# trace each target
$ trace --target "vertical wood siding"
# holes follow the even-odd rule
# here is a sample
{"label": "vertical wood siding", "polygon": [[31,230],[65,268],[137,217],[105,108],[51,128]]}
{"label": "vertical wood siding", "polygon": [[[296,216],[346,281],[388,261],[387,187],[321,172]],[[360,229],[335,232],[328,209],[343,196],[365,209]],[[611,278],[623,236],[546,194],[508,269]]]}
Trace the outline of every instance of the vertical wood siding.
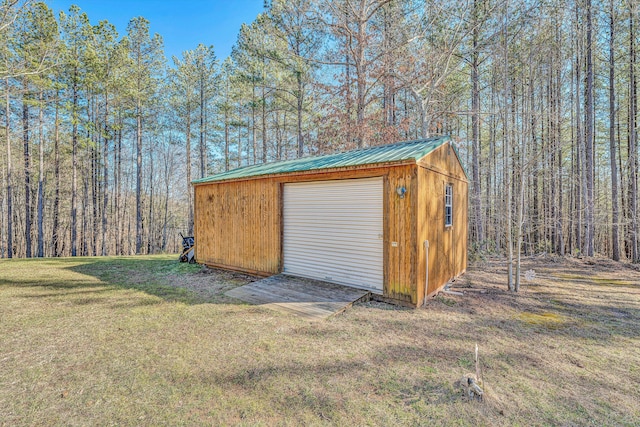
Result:
{"label": "vertical wood siding", "polygon": [[269,179],[254,180],[195,186],[195,218],[196,258],[200,263],[231,268],[259,274],[273,274],[279,272],[280,264],[280,187],[278,183]]}
{"label": "vertical wood siding", "polygon": [[[387,198],[385,205],[385,235],[386,265],[387,274],[384,296],[393,299],[416,305],[416,210],[418,195],[417,167],[413,165],[391,168],[386,179],[385,194]],[[406,193],[402,199],[396,192],[398,187],[405,187]]]}
{"label": "vertical wood siding", "polygon": [[[418,172],[420,188],[418,211],[417,249],[418,259],[417,291],[416,295],[420,303],[425,297],[425,252],[424,241],[429,240],[429,283],[427,294],[431,295],[441,288],[446,282],[464,272],[467,266],[467,234],[468,182],[452,148],[445,144],[421,162]],[[445,187],[448,183],[453,186],[453,225],[449,227],[445,226]]]}

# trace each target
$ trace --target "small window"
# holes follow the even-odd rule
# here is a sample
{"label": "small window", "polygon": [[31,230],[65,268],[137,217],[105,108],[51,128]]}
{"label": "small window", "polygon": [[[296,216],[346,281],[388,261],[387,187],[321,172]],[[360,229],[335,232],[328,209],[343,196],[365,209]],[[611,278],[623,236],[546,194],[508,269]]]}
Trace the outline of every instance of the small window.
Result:
{"label": "small window", "polygon": [[445,187],[445,226],[452,226],[453,222],[453,211],[452,207],[453,201],[453,188],[452,184],[446,184]]}

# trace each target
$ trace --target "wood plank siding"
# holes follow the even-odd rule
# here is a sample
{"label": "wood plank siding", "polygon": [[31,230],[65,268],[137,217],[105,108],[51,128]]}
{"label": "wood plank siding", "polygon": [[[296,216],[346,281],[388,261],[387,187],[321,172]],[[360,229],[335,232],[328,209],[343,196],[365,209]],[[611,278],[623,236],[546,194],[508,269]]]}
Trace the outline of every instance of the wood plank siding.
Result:
{"label": "wood plank siding", "polygon": [[[263,177],[250,177],[240,180],[207,182],[195,185],[195,224],[196,258],[201,263],[263,275],[270,275],[282,272],[283,256],[282,239],[283,227],[283,187],[285,183],[377,177],[383,177],[383,272],[384,288],[382,296],[406,305],[420,305],[425,297],[425,250],[423,242],[429,239],[429,283],[428,294],[433,294],[449,280],[465,271],[467,260],[467,181],[456,155],[449,144],[444,144],[418,162],[354,167],[342,170],[282,174]],[[444,227],[444,186],[448,183],[453,184],[453,226]],[[407,189],[403,198],[396,193],[399,186]]]}
{"label": "wood plank siding", "polygon": [[[385,268],[386,272],[384,297],[415,304],[416,244],[415,226],[416,222],[415,210],[418,192],[417,169],[415,165],[391,169],[386,179],[384,206],[385,210],[384,217],[384,246],[386,254]],[[407,191],[402,199],[397,193],[398,187],[404,187]]]}
{"label": "wood plank siding", "polygon": [[[418,208],[417,238],[417,301],[422,302],[425,296],[425,240],[429,240],[429,271],[427,296],[431,296],[445,285],[448,281],[465,272],[467,267],[468,181],[453,149],[448,144],[440,147],[424,159],[418,162],[418,178],[420,189]],[[453,186],[453,224],[445,227],[445,187],[448,183]]]}
{"label": "wood plank siding", "polygon": [[278,273],[280,268],[280,232],[281,214],[280,201],[281,193],[279,184],[270,178],[240,182],[229,182],[195,186],[195,217],[194,230],[196,245],[196,258],[198,262],[212,266],[234,269],[261,275],[268,275]]}

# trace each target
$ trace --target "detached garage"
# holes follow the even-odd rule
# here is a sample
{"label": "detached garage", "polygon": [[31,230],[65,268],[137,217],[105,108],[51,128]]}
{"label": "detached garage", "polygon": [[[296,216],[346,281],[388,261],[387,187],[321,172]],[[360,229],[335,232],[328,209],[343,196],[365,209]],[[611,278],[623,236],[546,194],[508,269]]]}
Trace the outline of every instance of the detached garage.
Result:
{"label": "detached garage", "polygon": [[467,270],[467,179],[457,154],[448,136],[403,142],[330,155],[248,166],[194,181],[196,258],[202,264],[266,276],[281,273],[326,281],[368,290],[380,298],[405,305],[417,306],[452,279]]}

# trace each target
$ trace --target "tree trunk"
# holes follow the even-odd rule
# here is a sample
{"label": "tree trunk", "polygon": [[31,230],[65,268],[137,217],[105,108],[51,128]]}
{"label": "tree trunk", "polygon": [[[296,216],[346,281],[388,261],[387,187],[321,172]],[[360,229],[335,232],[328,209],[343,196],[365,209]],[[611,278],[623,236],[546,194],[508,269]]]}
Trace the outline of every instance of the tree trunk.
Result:
{"label": "tree trunk", "polygon": [[55,183],[53,207],[52,241],[53,249],[53,253],[55,257],[59,257],[61,253],[59,226],[59,214],[60,192],[60,152],[59,147],[60,143],[59,126],[59,103],[60,99],[59,94],[59,90],[56,93],[55,107],[54,142],[54,177]]}
{"label": "tree trunk", "polygon": [[[556,106],[556,116],[555,123],[556,133],[555,137],[557,156],[557,163],[558,169],[557,173],[558,203],[556,226],[557,230],[559,255],[564,256],[566,243],[564,230],[563,211],[563,172],[562,133],[562,99],[561,95],[562,91],[562,74],[559,68],[555,70],[556,84],[555,96]],[[559,46],[557,52],[557,64],[561,63],[560,59],[562,55]],[[560,27],[558,24],[557,31],[559,35]],[[558,45],[560,42],[560,37],[558,34]]]}
{"label": "tree trunk", "polygon": [[230,83],[230,77],[228,71],[225,75],[224,84],[225,82],[224,104],[223,108],[224,128],[224,145],[225,171],[229,171],[230,167],[229,148],[230,143],[229,138],[229,113],[230,107],[229,103]]}
{"label": "tree trunk", "polygon": [[28,86],[25,78],[23,82],[22,116],[23,132],[24,167],[25,189],[24,197],[25,195],[25,255],[28,259],[32,257],[32,237],[31,233],[32,229],[32,215],[31,192],[31,160],[29,134],[29,123]]}
{"label": "tree trunk", "polygon": [[11,113],[10,108],[10,91],[9,78],[5,78],[6,101],[5,110],[5,130],[6,142],[7,164],[7,186],[6,190],[7,208],[7,258],[12,258],[14,253],[13,244],[13,228],[12,183],[12,160],[11,151],[10,128],[11,123],[10,120]]}
{"label": "tree trunk", "polygon": [[356,93],[356,140],[358,148],[362,148],[365,144],[365,103],[365,99],[367,72],[367,61],[365,57],[365,51],[364,46],[366,35],[366,23],[363,16],[359,16],[357,24],[357,44],[355,50]]}
{"label": "tree trunk", "polygon": [[634,23],[636,10],[633,1],[630,7],[630,46],[629,53],[630,57],[629,70],[629,80],[631,87],[629,119],[629,154],[628,158],[629,166],[629,195],[628,197],[630,224],[629,230],[630,254],[632,262],[636,263],[640,262],[640,255],[638,252],[638,229],[637,206],[637,170],[638,166],[637,155],[637,133],[636,128],[637,106],[637,89],[635,73],[635,66],[636,60]]}
{"label": "tree trunk", "polygon": [[200,126],[199,130],[200,142],[199,149],[200,147],[200,178],[204,178],[206,174],[207,152],[206,148],[205,133],[205,99],[204,76],[200,75],[200,117],[199,115]]}
{"label": "tree trunk", "polygon": [[137,126],[136,133],[136,230],[135,253],[140,255],[142,248],[143,224],[142,197],[142,112],[141,99],[137,98],[136,117],[136,122]]}
{"label": "tree trunk", "polygon": [[[575,186],[575,210],[577,218],[575,222],[575,238],[576,248],[583,253],[583,237],[584,233],[583,226],[583,210],[584,199],[583,195],[586,185],[584,181],[584,173],[580,166],[585,164],[583,157],[583,140],[584,135],[582,125],[581,99],[580,94],[581,90],[582,60],[581,62],[582,51],[578,36],[576,44],[575,71],[576,82],[575,91],[576,148],[574,180]],[[576,8],[576,15],[580,13]],[[578,15],[575,20],[578,22]]]}
{"label": "tree trunk", "polygon": [[99,176],[98,156],[99,136],[95,130],[95,129],[99,129],[97,109],[97,96],[92,96],[91,104],[93,108],[92,107],[91,121],[88,123],[94,123],[94,130],[91,131],[91,139],[93,143],[90,148],[91,170],[91,202],[92,208],[91,227],[91,255],[95,257],[97,254],[97,247],[98,225],[97,227],[99,205],[98,200],[98,174]]}
{"label": "tree trunk", "polygon": [[37,257],[44,257],[44,178],[44,119],[43,115],[44,109],[44,98],[43,93],[41,90],[39,99],[40,103],[39,110],[39,175],[37,201],[37,230],[38,240]]}
{"label": "tree trunk", "polygon": [[121,193],[122,171],[122,127],[123,125],[122,118],[119,111],[118,116],[118,125],[117,150],[114,149],[114,161],[116,165],[115,178],[114,187],[115,185],[115,194],[114,209],[116,221],[115,231],[116,235],[115,241],[116,247],[116,254],[120,255],[124,255],[124,248],[122,240],[122,235],[123,217],[121,213]]}
{"label": "tree trunk", "polygon": [[224,112],[224,149],[225,167],[225,171],[229,171],[230,167],[229,150],[229,124],[228,111],[228,107],[229,106],[225,105]]}
{"label": "tree trunk", "polygon": [[187,234],[192,237],[193,234],[194,221],[193,200],[193,191],[191,183],[192,178],[191,161],[191,103],[187,100],[186,121],[186,161],[185,159],[186,167],[186,180],[188,199],[188,227]]}
{"label": "tree trunk", "polygon": [[78,89],[77,85],[78,77],[78,70],[74,68],[74,74],[72,90],[73,103],[72,118],[72,164],[71,215],[71,256],[77,256],[77,160],[78,138]]}
{"label": "tree trunk", "polygon": [[102,244],[101,255],[105,257],[108,253],[107,240],[108,218],[107,214],[108,210],[109,187],[108,183],[109,159],[108,153],[109,147],[109,141],[111,134],[111,130],[109,127],[109,93],[105,92],[105,99],[104,124],[103,157],[104,164],[103,173],[103,189],[102,212],[102,233],[101,240]]}
{"label": "tree trunk", "polygon": [[89,181],[89,176],[85,168],[83,168],[82,185],[83,183],[82,192],[81,215],[82,220],[81,225],[80,246],[80,250],[81,256],[88,256],[87,232],[88,228],[87,208],[88,206]]}
{"label": "tree trunk", "polygon": [[276,110],[274,113],[274,117],[276,148],[276,160],[278,161],[282,160],[282,138],[283,130],[280,124],[280,113]]}
{"label": "tree trunk", "polygon": [[586,252],[588,256],[594,256],[594,237],[595,233],[594,214],[594,110],[593,87],[594,83],[592,55],[592,19],[591,0],[586,0],[586,29],[587,33],[586,44],[586,82],[585,127],[585,152],[586,192],[586,210],[585,221],[586,225],[585,246]]}
{"label": "tree trunk", "polygon": [[257,164],[257,149],[256,126],[256,114],[255,109],[256,111],[255,105],[256,101],[255,94],[256,86],[255,79],[252,75],[252,86],[251,109],[251,140],[253,153],[253,164]]}
{"label": "tree trunk", "polygon": [[477,13],[478,4],[478,0],[473,0],[473,7],[472,57],[471,69],[472,91],[472,159],[473,193],[474,219],[475,227],[476,241],[482,251],[484,247],[484,231],[482,213],[482,198],[480,180],[480,135],[479,112],[479,63]]}
{"label": "tree trunk", "polygon": [[620,261],[619,234],[618,228],[619,220],[618,181],[617,170],[615,127],[615,18],[614,14],[615,12],[614,1],[611,0],[609,9],[610,17],[609,63],[609,145],[611,182],[612,218],[612,234],[611,238],[612,246],[612,259],[616,261]]}
{"label": "tree trunk", "polygon": [[154,253],[155,249],[154,247],[153,236],[155,224],[154,212],[153,208],[154,202],[154,187],[153,183],[154,175],[154,170],[153,141],[150,145],[149,156],[149,191],[147,232],[147,254]]}
{"label": "tree trunk", "polygon": [[[262,163],[267,163],[267,135],[266,112],[266,97],[264,84],[265,83],[263,79],[262,94],[261,92],[262,100],[261,104],[262,135]],[[264,80],[264,74],[263,77]]]}
{"label": "tree trunk", "polygon": [[[395,40],[392,29],[397,18],[397,13],[394,13],[395,4],[389,3],[384,9],[384,47],[384,78],[383,99],[384,121],[384,127],[390,127],[395,126],[395,92],[394,69],[396,57],[393,49]],[[384,141],[388,143],[393,141]]]}
{"label": "tree trunk", "polygon": [[[352,46],[353,42],[350,30],[345,37],[345,45],[344,49],[345,53],[345,105],[346,122],[345,124],[346,130],[346,140],[348,145],[350,146],[352,142],[352,106],[351,83],[351,57],[349,53],[352,51]],[[345,7],[345,28],[349,28],[350,22],[348,9]],[[299,154],[298,157],[301,157],[300,132],[300,128],[298,125],[298,150]],[[298,114],[298,121],[300,124],[300,115]],[[299,107],[298,112],[301,112]],[[298,106],[300,107],[300,100]]]}
{"label": "tree trunk", "polygon": [[168,203],[170,195],[171,174],[170,159],[173,165],[173,158],[171,154],[167,153],[165,156],[165,172],[164,176],[165,186],[165,193],[163,213],[163,226],[161,250],[162,252],[166,252],[167,244],[167,236],[168,214]]}
{"label": "tree trunk", "polygon": [[304,153],[304,140],[302,130],[303,101],[303,91],[302,78],[299,72],[297,74],[297,125],[297,152],[298,158],[302,157]]}
{"label": "tree trunk", "polygon": [[[242,140],[241,129],[241,125],[239,122],[237,128],[238,133],[237,138],[237,150],[238,154],[237,163],[238,167],[242,167]],[[238,105],[238,119],[239,121],[242,116],[242,112],[241,107],[242,106]]]}
{"label": "tree trunk", "polygon": [[512,142],[510,138],[508,127],[509,119],[509,101],[510,83],[508,77],[509,63],[507,37],[507,27],[506,23],[509,12],[507,3],[505,7],[503,18],[504,23],[503,28],[503,69],[503,110],[502,114],[503,118],[503,174],[504,197],[506,213],[505,225],[507,252],[508,275],[507,279],[508,291],[515,291],[513,279],[513,246],[512,195],[512,183],[513,179],[508,179],[510,169],[509,154]]}

